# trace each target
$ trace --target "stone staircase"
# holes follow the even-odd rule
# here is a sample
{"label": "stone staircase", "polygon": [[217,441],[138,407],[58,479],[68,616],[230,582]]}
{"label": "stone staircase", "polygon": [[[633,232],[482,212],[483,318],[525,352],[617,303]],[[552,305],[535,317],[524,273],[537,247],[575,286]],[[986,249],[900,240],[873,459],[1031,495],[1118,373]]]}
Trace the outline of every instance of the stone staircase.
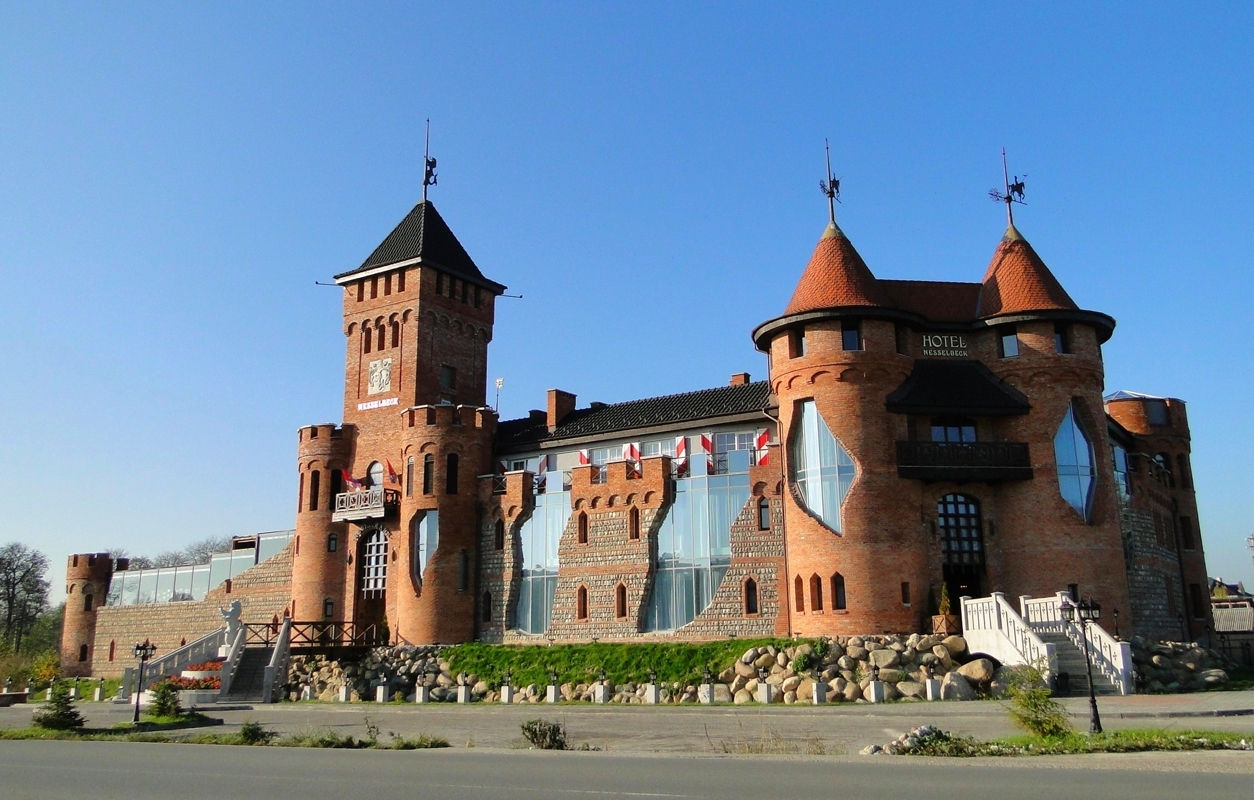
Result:
{"label": "stone staircase", "polygon": [[[1042,632],[1037,634],[1045,643],[1052,643],[1056,649],[1058,673],[1068,673],[1070,682],[1070,696],[1088,696],[1088,682],[1084,651],[1065,634],[1060,632]],[[1099,695],[1119,695],[1119,688],[1096,669],[1093,670],[1093,680],[1095,693]]]}
{"label": "stone staircase", "polygon": [[224,700],[231,702],[262,702],[263,696],[265,670],[272,658],[273,647],[248,647],[243,650],[228,692]]}

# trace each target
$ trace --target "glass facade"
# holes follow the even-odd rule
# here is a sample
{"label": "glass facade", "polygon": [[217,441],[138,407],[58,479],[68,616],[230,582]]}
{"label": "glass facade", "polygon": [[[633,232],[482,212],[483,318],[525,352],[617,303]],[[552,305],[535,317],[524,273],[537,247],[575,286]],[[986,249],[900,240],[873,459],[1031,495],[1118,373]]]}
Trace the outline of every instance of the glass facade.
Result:
{"label": "glass facade", "polygon": [[417,582],[421,585],[427,564],[434,553],[438,544],[439,532],[438,510],[428,510],[416,518],[412,523],[414,542],[412,550],[414,554],[414,576]]}
{"label": "glass facade", "polygon": [[[690,622],[709,605],[730,564],[730,528],[750,497],[749,475],[751,449],[728,451],[726,474],[708,475],[706,459],[694,459],[692,474],[675,482],[674,504],[667,510],[658,532],[658,557],[654,586],[646,612],[645,629],[651,631],[674,630]],[[753,434],[746,434],[749,442]]]}
{"label": "glass facade", "polygon": [[1125,503],[1130,499],[1131,487],[1129,474],[1130,470],[1127,450],[1120,444],[1112,443],[1112,456],[1114,477],[1120,500]]}
{"label": "glass facade", "polygon": [[204,600],[211,589],[268,559],[286,547],[295,532],[290,530],[258,534],[255,545],[212,555],[209,562],[205,564],[130,570],[113,573],[106,604],[112,606]]}
{"label": "glass facade", "polygon": [[[522,549],[522,574],[514,627],[527,633],[540,634],[548,630],[558,577],[558,545],[571,513],[569,486],[561,472],[548,472],[545,477],[546,492],[535,495],[535,506],[531,515],[521,526],[520,534]],[[553,491],[560,486],[562,491]]]}
{"label": "glass facade", "polygon": [[1094,458],[1091,443],[1077,420],[1074,403],[1068,406],[1067,411],[1054,439],[1054,444],[1058,481],[1062,497],[1087,521],[1091,520],[1093,489],[1095,479]]}
{"label": "glass facade", "polygon": [[792,441],[791,476],[808,510],[835,532],[841,533],[841,506],[856,476],[856,467],[850,455],[833,435],[812,400],[800,402],[793,424]]}

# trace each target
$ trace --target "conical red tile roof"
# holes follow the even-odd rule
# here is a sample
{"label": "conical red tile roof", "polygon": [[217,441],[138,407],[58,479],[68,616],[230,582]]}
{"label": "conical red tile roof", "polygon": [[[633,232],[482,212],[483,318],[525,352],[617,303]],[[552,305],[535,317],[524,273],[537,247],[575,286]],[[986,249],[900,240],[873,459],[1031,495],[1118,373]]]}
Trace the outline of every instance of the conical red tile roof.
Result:
{"label": "conical red tile roof", "polygon": [[846,306],[890,306],[888,299],[862,258],[844,234],[833,222],[829,225],[820,239],[785,311],[786,315],[826,308]]}
{"label": "conical red tile roof", "polygon": [[977,317],[983,318],[1024,312],[1054,310],[1078,310],[1077,306],[1031,246],[1011,224],[995,251],[983,281],[977,308]]}

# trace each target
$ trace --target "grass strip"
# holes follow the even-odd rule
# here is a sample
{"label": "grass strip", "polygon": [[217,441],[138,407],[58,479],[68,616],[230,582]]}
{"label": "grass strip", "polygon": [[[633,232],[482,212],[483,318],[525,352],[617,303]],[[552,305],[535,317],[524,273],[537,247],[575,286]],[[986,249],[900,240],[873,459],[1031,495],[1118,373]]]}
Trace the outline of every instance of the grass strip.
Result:
{"label": "grass strip", "polygon": [[1248,734],[1221,731],[1145,729],[1126,729],[1091,735],[1076,733],[1054,738],[1019,736],[986,741],[941,731],[921,741],[917,747],[904,751],[905,755],[954,757],[1066,755],[1081,754],[1213,750],[1254,750],[1254,744]]}

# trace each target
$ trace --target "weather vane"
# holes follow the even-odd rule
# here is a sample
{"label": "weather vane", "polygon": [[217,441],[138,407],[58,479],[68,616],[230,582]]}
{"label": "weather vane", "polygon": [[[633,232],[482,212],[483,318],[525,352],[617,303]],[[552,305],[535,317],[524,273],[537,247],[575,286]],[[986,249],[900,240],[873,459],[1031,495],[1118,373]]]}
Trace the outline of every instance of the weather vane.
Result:
{"label": "weather vane", "polygon": [[[989,192],[989,196],[992,200],[1006,204],[1008,224],[1013,226],[1013,216],[1012,203],[1024,204],[1025,185],[1018,175],[1014,176],[1014,182],[1010,181],[1007,169],[1005,148],[1002,149],[1004,192],[992,188]],[[1027,177],[1026,173],[1023,177]]]}
{"label": "weather vane", "polygon": [[839,202],[840,184],[840,180],[834,177],[831,169],[830,158],[830,146],[828,140],[825,138],[825,146],[827,161],[827,177],[820,180],[819,185],[822,192],[827,196],[829,203],[829,218],[831,223],[835,225],[835,215],[834,206],[835,202]]}
{"label": "weather vane", "polygon": [[430,157],[429,143],[430,133],[430,121],[428,117],[426,124],[426,139],[424,157],[424,165],[425,169],[423,183],[423,201],[427,201],[427,190],[429,186],[437,185],[438,181],[436,172],[437,162],[435,158]]}

